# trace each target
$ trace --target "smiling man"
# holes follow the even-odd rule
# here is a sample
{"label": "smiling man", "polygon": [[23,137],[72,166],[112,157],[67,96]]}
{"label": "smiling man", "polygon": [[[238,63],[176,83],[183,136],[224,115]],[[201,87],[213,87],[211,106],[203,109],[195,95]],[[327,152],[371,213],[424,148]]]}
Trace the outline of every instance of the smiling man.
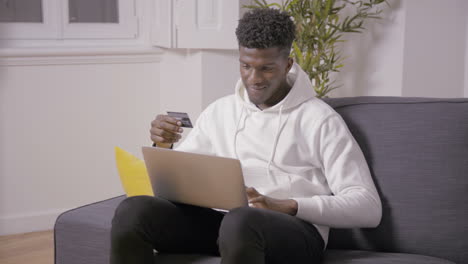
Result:
{"label": "smiling man", "polygon": [[[157,197],[141,196],[127,198],[118,206],[113,220],[112,235],[111,263],[153,263],[153,249],[163,253],[187,253],[221,255],[221,264],[273,264],[320,263],[326,244],[330,227],[346,228],[351,227],[374,227],[379,224],[381,216],[381,203],[362,152],[340,116],[329,106],[314,96],[314,90],[308,76],[289,56],[295,30],[294,24],[288,14],[272,9],[254,9],[243,16],[236,31],[239,45],[239,58],[241,78],[235,88],[235,94],[220,99],[210,105],[200,116],[195,127],[184,141],[178,146],[178,150],[236,158],[241,161],[250,207],[236,208],[225,214],[211,209],[175,203]],[[152,122],[151,139],[159,147],[169,147],[180,139],[182,131],[180,122],[168,116],[160,115]]]}

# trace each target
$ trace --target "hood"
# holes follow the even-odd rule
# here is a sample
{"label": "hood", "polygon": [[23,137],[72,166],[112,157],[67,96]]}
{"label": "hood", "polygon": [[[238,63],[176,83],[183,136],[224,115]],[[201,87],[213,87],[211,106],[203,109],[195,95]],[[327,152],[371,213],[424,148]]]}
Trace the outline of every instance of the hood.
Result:
{"label": "hood", "polygon": [[[287,81],[292,87],[287,96],[280,102],[273,106],[263,110],[264,111],[269,111],[278,112],[281,107],[283,111],[293,108],[310,99],[316,96],[315,90],[314,90],[311,82],[308,76],[301,68],[297,63],[294,63],[292,67],[287,76]],[[255,106],[249,99],[246,89],[241,79],[239,79],[236,85],[235,92],[236,100],[243,104],[244,107],[252,111],[262,111]]]}

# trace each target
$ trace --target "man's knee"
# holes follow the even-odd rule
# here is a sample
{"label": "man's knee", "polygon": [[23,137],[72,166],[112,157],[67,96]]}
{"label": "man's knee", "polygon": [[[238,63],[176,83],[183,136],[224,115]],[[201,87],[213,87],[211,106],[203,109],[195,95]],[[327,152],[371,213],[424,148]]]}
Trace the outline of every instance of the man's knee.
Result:
{"label": "man's knee", "polygon": [[230,211],[227,215],[225,215],[223,220],[221,224],[219,238],[220,244],[224,242],[230,243],[234,240],[244,240],[251,241],[260,237],[261,235],[261,228],[264,218],[261,210],[253,208],[247,207],[240,207]]}
{"label": "man's knee", "polygon": [[[124,240],[128,237],[133,237],[139,233],[144,233],[144,225],[146,221],[152,221],[158,218],[150,217],[164,207],[163,201],[151,196],[132,196],[134,197],[129,197],[122,201],[116,209],[112,221],[111,235],[113,241]],[[156,225],[153,221],[152,226]]]}
{"label": "man's knee", "polygon": [[223,259],[222,263],[242,263],[255,261],[253,263],[261,262],[264,258],[263,250],[264,246],[263,242],[264,238],[262,227],[262,223],[264,223],[265,218],[262,210],[248,207],[243,207],[232,210],[227,214],[225,215],[220,227],[218,243],[219,243],[219,250]]}
{"label": "man's knee", "polygon": [[154,197],[146,196],[132,196],[134,197],[129,197],[122,201],[115,210],[114,215],[112,222],[113,227],[115,225],[132,226],[140,222],[140,218],[145,216],[148,211],[150,207],[154,206]]}

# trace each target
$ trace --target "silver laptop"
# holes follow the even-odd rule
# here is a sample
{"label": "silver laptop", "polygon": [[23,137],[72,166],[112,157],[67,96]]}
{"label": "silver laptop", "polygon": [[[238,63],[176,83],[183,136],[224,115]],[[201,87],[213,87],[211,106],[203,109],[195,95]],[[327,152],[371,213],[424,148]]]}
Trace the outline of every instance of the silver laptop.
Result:
{"label": "silver laptop", "polygon": [[194,205],[204,207],[228,210],[239,207],[248,205],[240,162],[236,159],[191,153],[159,148],[153,147],[143,147],[142,151],[154,194],[171,201]]}

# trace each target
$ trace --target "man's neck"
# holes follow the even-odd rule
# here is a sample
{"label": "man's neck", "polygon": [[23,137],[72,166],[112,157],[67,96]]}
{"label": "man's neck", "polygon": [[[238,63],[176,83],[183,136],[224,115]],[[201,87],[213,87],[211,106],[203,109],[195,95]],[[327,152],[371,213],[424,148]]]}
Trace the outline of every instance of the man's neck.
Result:
{"label": "man's neck", "polygon": [[290,91],[292,87],[292,86],[285,82],[281,88],[274,94],[273,95],[265,104],[255,105],[261,110],[263,110],[273,106],[280,102],[287,96]]}

